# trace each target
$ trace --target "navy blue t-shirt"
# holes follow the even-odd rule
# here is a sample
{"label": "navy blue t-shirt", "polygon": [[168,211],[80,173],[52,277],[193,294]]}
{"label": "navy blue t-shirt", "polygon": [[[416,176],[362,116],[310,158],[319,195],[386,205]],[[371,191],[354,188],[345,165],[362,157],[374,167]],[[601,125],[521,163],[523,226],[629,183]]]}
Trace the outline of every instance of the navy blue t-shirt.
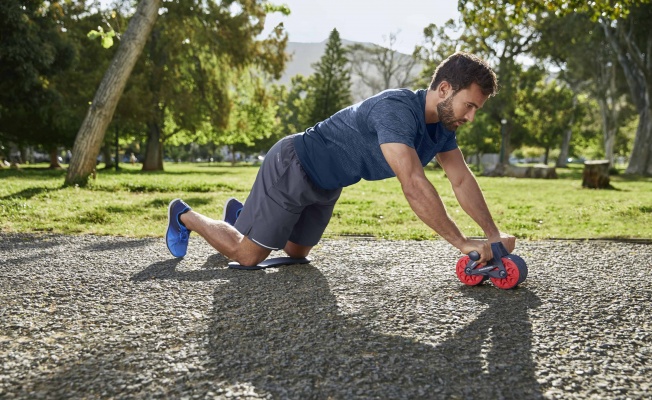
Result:
{"label": "navy blue t-shirt", "polygon": [[387,143],[402,143],[415,149],[423,166],[430,162],[437,153],[449,151],[458,147],[454,131],[449,131],[441,123],[425,124],[425,106],[426,90],[390,89],[340,111],[294,138],[294,145],[301,165],[315,184],[324,189],[334,189],[348,186],[362,180],[379,180],[395,176],[381,151],[380,144]]}

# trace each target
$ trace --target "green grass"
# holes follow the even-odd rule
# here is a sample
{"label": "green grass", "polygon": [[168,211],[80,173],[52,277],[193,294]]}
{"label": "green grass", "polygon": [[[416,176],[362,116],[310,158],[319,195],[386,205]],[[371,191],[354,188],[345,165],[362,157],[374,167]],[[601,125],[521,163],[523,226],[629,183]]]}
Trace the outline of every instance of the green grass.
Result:
{"label": "green grass", "polygon": [[[120,172],[100,170],[97,179],[86,188],[72,187],[62,188],[65,171],[52,171],[33,167],[20,170],[0,170],[0,230],[4,232],[50,232],[76,234],[86,233],[140,237],[164,235],[167,221],[167,205],[172,198],[182,197],[198,212],[217,218],[221,217],[222,205],[228,197],[245,198],[259,168],[252,166],[239,166],[195,164],[167,164],[165,172],[144,173],[126,164]],[[549,238],[652,238],[652,178],[634,178],[620,175],[612,177],[613,190],[590,190],[581,188],[581,166],[557,171],[561,179],[551,180],[477,177],[498,226],[503,230],[522,238],[538,239]],[[437,236],[413,214],[395,178],[378,182],[361,182],[344,190],[325,236],[360,235],[396,239],[429,239]],[[442,171],[428,168],[427,175],[439,191],[450,214],[468,236],[483,236],[482,232],[460,208]]]}

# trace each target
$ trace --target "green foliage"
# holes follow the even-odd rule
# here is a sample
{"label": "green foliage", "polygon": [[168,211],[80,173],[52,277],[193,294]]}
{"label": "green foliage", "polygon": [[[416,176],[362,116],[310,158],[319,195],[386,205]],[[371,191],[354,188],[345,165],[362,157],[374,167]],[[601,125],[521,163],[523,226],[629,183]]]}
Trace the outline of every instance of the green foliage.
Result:
{"label": "green foliage", "polygon": [[458,7],[461,12],[474,14],[470,17],[477,20],[485,27],[491,27],[490,22],[478,17],[482,15],[486,16],[493,13],[499,13],[507,9],[506,17],[512,20],[529,17],[536,14],[551,13],[558,16],[567,15],[571,13],[586,13],[595,20],[599,18],[607,18],[613,20],[627,17],[632,9],[639,5],[648,4],[650,0],[622,0],[618,1],[606,0],[594,0],[590,1],[580,0],[458,0]]}
{"label": "green foliage", "polygon": [[518,92],[516,113],[520,123],[528,132],[526,144],[538,146],[545,149],[544,163],[548,163],[548,155],[551,149],[561,145],[563,133],[567,130],[575,119],[579,109],[574,103],[574,94],[568,87],[560,85],[557,81],[539,81],[534,87]]}
{"label": "green foliage", "polygon": [[276,116],[277,107],[272,97],[267,92],[262,79],[250,70],[236,77],[232,85],[235,99],[229,118],[229,124],[222,130],[217,130],[214,143],[226,145],[234,151],[241,151],[254,148],[260,143],[271,137],[276,130],[277,121]]}
{"label": "green foliage", "polygon": [[463,28],[458,25],[453,19],[447,21],[444,25],[440,27],[433,23],[424,28],[424,43],[416,47],[415,53],[420,59],[424,65],[422,72],[422,80],[429,83],[438,65],[450,55],[462,49],[463,43],[458,36]]}
{"label": "green foliage", "polygon": [[275,87],[274,97],[277,99],[278,105],[277,117],[279,121],[279,131],[282,136],[286,136],[295,133],[301,132],[313,124],[310,123],[310,112],[307,98],[309,90],[309,80],[301,75],[292,76],[289,90],[284,86],[279,86]]}
{"label": "green foliage", "polygon": [[501,133],[500,130],[501,126],[496,124],[492,121],[487,113],[478,112],[473,123],[461,126],[456,133],[457,140],[460,147],[463,151],[465,155],[478,155],[477,161],[482,154],[491,153],[498,153],[500,148]]}
{"label": "green foliage", "polygon": [[116,35],[114,30],[111,30],[105,33],[101,26],[98,26],[98,30],[91,30],[87,35],[89,39],[94,40],[100,38],[102,46],[106,49],[112,47],[114,42],[113,39]]}
{"label": "green foliage", "polygon": [[69,69],[76,58],[76,53],[68,38],[61,28],[64,20],[64,8],[60,2],[8,0],[0,3],[0,27],[2,40],[0,42],[0,140],[5,140],[20,144],[40,144],[48,146],[64,144],[70,140],[65,134],[66,127],[66,102],[54,80],[57,75]]}
{"label": "green foliage", "polygon": [[427,43],[417,49],[419,54],[428,61],[423,75],[431,76],[438,64],[455,51],[465,51],[473,53],[486,60],[493,68],[498,76],[499,84],[499,93],[489,100],[477,115],[486,114],[487,118],[481,118],[484,123],[493,126],[487,127],[487,131],[503,130],[504,146],[506,150],[502,162],[506,163],[509,153],[523,144],[527,132],[515,117],[519,90],[525,90],[535,84],[541,74],[541,70],[537,68],[529,70],[519,63],[518,58],[529,53],[539,36],[537,19],[528,19],[508,18],[508,10],[502,9],[493,5],[489,8],[482,8],[483,1],[460,2],[466,6],[460,25],[450,19],[443,28],[432,24],[424,30]]}
{"label": "green foliage", "polygon": [[146,87],[151,96],[150,107],[147,120],[148,132],[148,150],[145,161],[148,170],[162,168],[161,151],[160,147],[174,135],[180,134],[176,144],[193,142],[204,143],[211,141],[224,144],[249,146],[272,132],[274,124],[269,112],[270,102],[267,95],[257,98],[253,94],[257,85],[259,95],[261,84],[253,81],[265,74],[280,75],[287,57],[283,52],[288,38],[281,25],[266,39],[259,39],[267,12],[286,12],[283,7],[274,7],[263,1],[205,2],[198,4],[193,1],[166,2],[146,48],[143,68],[132,76],[132,83]]}
{"label": "green foliage", "polygon": [[318,63],[314,64],[315,73],[311,77],[309,83],[309,88],[307,96],[309,103],[309,125],[313,125],[328,118],[335,113],[351,104],[351,96],[350,89],[351,85],[350,76],[350,69],[348,65],[347,51],[342,44],[339,33],[335,28],[330,33],[325,52]]}
{"label": "green foliage", "polygon": [[[650,75],[652,64],[649,50],[652,46],[652,38],[649,34],[649,22],[652,15],[652,7],[649,0],[629,0],[616,2],[605,0],[586,2],[582,1],[540,0],[463,0],[458,3],[466,22],[472,22],[482,29],[489,30],[498,27],[495,23],[503,20],[512,21],[533,21],[537,27],[535,33],[545,32],[545,25],[539,23],[551,17],[581,17],[599,23],[594,30],[588,29],[589,36],[593,36],[593,31],[602,30],[605,40],[600,44],[595,42],[578,47],[578,54],[571,57],[578,61],[575,65],[594,65],[593,69],[584,69],[598,78],[613,78],[617,75],[615,58],[610,61],[612,68],[605,68],[608,64],[595,65],[610,56],[610,52],[615,56],[626,79],[631,101],[639,114],[639,125],[628,168],[628,173],[645,174],[652,174],[652,152],[647,144],[652,136],[652,124],[650,120]],[[626,119],[621,115],[621,109],[627,111],[617,93],[618,84],[614,85],[607,91],[600,82],[593,82],[601,93],[598,99],[602,113],[603,125],[605,136],[605,151],[609,157],[621,119]],[[568,35],[571,45],[586,39],[586,31],[580,31],[578,35]],[[567,50],[569,42],[559,41],[547,46],[551,50],[561,44],[560,48]],[[563,28],[559,31],[564,33],[578,27]],[[612,102],[615,106],[600,102]],[[579,19],[566,19],[566,21],[576,21]],[[556,51],[550,53],[556,55]]]}

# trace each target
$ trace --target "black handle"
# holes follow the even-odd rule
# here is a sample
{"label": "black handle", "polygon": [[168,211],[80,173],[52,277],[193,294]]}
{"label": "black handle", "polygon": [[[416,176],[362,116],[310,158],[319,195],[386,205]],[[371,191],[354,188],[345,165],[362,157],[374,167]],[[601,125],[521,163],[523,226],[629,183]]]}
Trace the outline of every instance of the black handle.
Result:
{"label": "black handle", "polygon": [[480,258],[480,254],[476,251],[470,251],[472,252],[468,253],[469,258],[473,261],[478,261]]}

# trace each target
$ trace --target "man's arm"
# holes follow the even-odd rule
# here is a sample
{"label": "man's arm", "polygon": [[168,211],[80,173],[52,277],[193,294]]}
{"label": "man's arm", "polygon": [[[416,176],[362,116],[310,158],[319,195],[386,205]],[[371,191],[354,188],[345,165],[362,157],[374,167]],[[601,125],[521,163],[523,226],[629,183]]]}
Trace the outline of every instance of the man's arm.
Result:
{"label": "man's arm", "polygon": [[490,243],[486,241],[470,240],[462,233],[454,222],[449,216],[439,195],[434,187],[425,175],[422,165],[415,150],[407,145],[396,143],[385,143],[380,146],[385,158],[400,182],[405,196],[416,215],[427,225],[454,246],[466,254],[474,250],[479,252],[481,256],[480,262],[488,261],[491,257]]}
{"label": "man's arm", "polygon": [[497,228],[489,210],[481,190],[474,175],[469,169],[459,148],[447,152],[439,153],[436,157],[438,161],[444,170],[451,184],[456,197],[461,207],[481,228],[490,242],[495,242],[502,241],[506,248],[511,253],[515,246],[515,237],[502,233]]}

